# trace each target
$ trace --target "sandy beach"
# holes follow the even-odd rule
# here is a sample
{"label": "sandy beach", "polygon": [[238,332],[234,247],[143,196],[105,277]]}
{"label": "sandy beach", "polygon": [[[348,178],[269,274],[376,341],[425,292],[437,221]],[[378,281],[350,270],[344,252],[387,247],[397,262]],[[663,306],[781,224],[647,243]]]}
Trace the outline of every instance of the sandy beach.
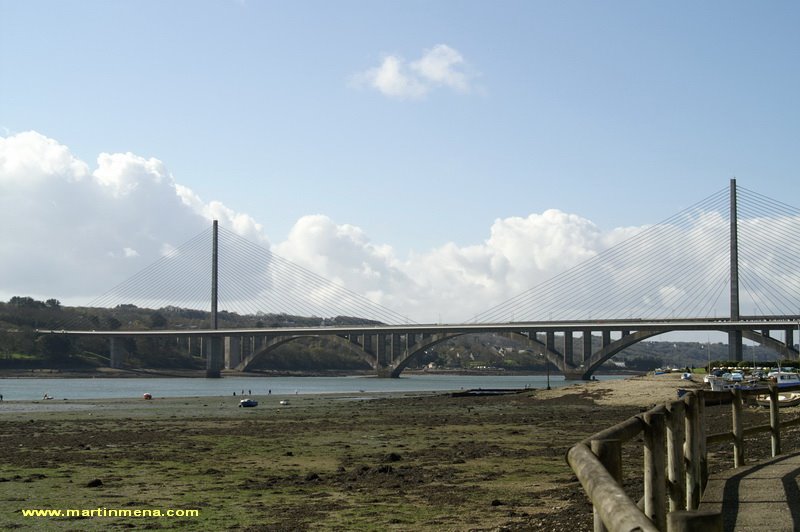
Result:
{"label": "sandy beach", "polygon": [[537,391],[537,396],[543,399],[560,397],[564,395],[587,393],[593,395],[597,404],[607,406],[627,406],[642,407],[677,399],[677,389],[699,389],[703,387],[702,376],[695,377],[692,381],[682,380],[679,373],[672,374],[632,376],[625,379],[605,381],[592,381],[562,388]]}

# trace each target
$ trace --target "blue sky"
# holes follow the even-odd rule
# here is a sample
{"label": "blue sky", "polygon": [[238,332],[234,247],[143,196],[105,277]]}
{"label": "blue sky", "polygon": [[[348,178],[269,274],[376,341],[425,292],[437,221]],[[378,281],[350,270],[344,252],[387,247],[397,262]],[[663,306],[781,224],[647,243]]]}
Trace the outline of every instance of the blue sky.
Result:
{"label": "blue sky", "polygon": [[[800,78],[800,3],[785,1],[634,2],[320,1],[82,1],[0,0],[0,135],[9,138],[32,131],[59,144],[94,173],[100,154],[128,154],[163,162],[163,174],[189,190],[203,206],[215,202],[250,219],[271,245],[297,251],[302,244],[287,244],[303,217],[319,215],[375,252],[390,264],[403,263],[406,277],[430,267],[450,251],[462,258],[491,238],[498,221],[541,215],[551,209],[589,221],[607,244],[615,231],[657,222],[725,187],[732,176],[743,186],[800,205],[800,110],[797,94]],[[392,64],[399,68],[382,86],[374,75]],[[533,276],[504,290],[504,296],[539,279]],[[420,255],[429,262],[410,265]]]}

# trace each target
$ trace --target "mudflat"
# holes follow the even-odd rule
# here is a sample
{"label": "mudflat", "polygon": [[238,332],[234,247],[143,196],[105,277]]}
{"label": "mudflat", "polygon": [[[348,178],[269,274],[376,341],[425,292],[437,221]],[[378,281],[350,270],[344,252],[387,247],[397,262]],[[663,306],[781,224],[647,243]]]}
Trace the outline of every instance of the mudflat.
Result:
{"label": "mudflat", "polygon": [[[675,398],[677,389],[700,385],[662,376],[586,383],[552,390],[525,390],[512,395],[455,397],[444,393],[325,395],[256,397],[258,407],[238,408],[239,397],[163,398],[125,400],[0,402],[0,529],[46,530],[173,529],[212,530],[592,530],[591,506],[564,459],[567,449],[580,439],[638,413],[644,407]],[[25,516],[33,510],[49,510],[51,515]]]}

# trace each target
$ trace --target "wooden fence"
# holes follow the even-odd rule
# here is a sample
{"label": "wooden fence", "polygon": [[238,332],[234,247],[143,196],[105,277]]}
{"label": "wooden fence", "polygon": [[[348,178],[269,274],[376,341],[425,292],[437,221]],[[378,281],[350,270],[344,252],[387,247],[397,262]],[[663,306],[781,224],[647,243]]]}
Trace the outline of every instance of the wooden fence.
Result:
{"label": "wooden fence", "polygon": [[[700,500],[708,478],[707,444],[733,441],[733,467],[741,467],[745,463],[744,437],[768,431],[771,438],[772,457],[781,453],[781,427],[800,424],[800,417],[781,421],[778,407],[778,387],[771,385],[766,387],[713,392],[706,390],[689,390],[679,399],[659,406],[591,436],[573,446],[567,453],[567,461],[577,476],[593,505],[595,532],[662,531],[721,530],[722,520],[718,513],[698,511]],[[622,445],[636,438],[643,440],[643,477],[644,495],[638,503],[633,501],[622,487],[623,472]],[[742,414],[747,397],[766,394],[771,397],[770,424],[744,428]],[[712,435],[706,435],[706,405],[728,403],[732,404],[731,431]],[[800,384],[789,387],[781,387],[779,391],[800,391]]]}

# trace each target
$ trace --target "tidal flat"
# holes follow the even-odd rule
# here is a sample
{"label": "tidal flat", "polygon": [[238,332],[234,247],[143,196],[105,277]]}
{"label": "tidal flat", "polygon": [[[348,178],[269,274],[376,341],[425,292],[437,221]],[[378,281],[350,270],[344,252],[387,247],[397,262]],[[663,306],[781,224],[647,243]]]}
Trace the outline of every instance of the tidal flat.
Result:
{"label": "tidal flat", "polygon": [[[525,390],[513,395],[462,397],[439,393],[260,396],[256,408],[238,408],[239,397],[166,398],[18,403],[0,403],[0,528],[28,530],[113,530],[117,529],[268,530],[592,530],[591,506],[564,458],[568,448],[580,439],[638,413],[645,406],[674,397],[678,381],[629,380],[571,386],[556,390]],[[84,517],[49,516],[25,517],[22,511],[31,509],[199,511],[197,516],[138,517],[100,512]]]}

